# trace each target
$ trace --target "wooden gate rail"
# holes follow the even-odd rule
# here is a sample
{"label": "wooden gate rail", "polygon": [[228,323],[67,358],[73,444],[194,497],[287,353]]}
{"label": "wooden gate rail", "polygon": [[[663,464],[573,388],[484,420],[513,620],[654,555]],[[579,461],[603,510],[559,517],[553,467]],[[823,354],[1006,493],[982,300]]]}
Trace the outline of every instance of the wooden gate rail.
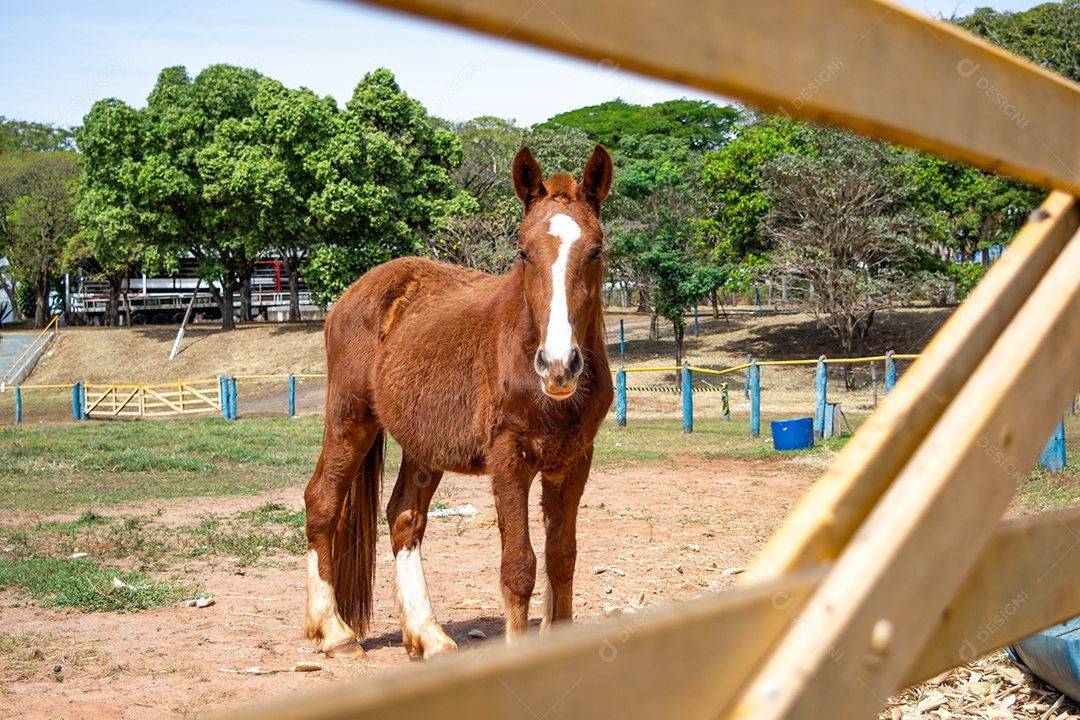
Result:
{"label": "wooden gate rail", "polygon": [[222,407],[219,389],[219,381],[215,380],[179,381],[175,383],[149,385],[141,382],[127,385],[114,383],[106,385],[85,383],[85,408],[83,413],[85,417],[153,417],[221,412]]}
{"label": "wooden gate rail", "polygon": [[[397,672],[259,713],[258,717],[512,718],[631,717],[842,718],[873,717],[893,691],[1080,612],[1080,509],[999,524],[1002,512],[1080,385],[1080,214],[1072,197],[1055,191],[1032,217],[1013,245],[853,439],[754,564],[749,578],[734,591],[591,626],[557,630],[550,638]],[[385,5],[739,98],[767,110],[830,123],[1074,194],[1080,181],[1080,147],[1074,132],[1080,113],[1080,87],[944,23],[934,22],[883,0],[711,0],[374,0]]]}

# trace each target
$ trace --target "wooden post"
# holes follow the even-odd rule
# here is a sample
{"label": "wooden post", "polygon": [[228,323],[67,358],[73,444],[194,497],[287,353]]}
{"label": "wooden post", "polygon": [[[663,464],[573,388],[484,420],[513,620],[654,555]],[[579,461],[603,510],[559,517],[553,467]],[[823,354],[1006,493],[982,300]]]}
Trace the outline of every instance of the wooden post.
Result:
{"label": "wooden post", "polygon": [[618,427],[626,427],[627,419],[626,380],[626,372],[621,366],[617,372],[616,381],[616,391],[617,395],[616,406],[616,419]]}
{"label": "wooden post", "polygon": [[752,438],[760,436],[760,369],[756,362],[752,362],[750,368],[751,400],[751,412],[750,429]]}
{"label": "wooden post", "polygon": [[693,432],[693,395],[691,371],[687,362],[684,362],[682,370],[682,395],[683,417],[683,432],[688,434]]}
{"label": "wooden post", "polygon": [[1063,470],[1066,466],[1066,451],[1064,439],[1064,418],[1056,427],[1054,431],[1040,455],[1039,462],[1040,466],[1047,470],[1056,471]]}
{"label": "wooden post", "polygon": [[816,370],[816,380],[815,384],[816,398],[814,422],[813,430],[815,439],[821,439],[824,437],[826,417],[827,371],[826,356],[822,355],[818,360]]}
{"label": "wooden post", "polygon": [[185,407],[184,400],[184,394],[185,390],[183,380],[178,378],[178,404],[180,409],[179,411],[181,415],[184,414]]}

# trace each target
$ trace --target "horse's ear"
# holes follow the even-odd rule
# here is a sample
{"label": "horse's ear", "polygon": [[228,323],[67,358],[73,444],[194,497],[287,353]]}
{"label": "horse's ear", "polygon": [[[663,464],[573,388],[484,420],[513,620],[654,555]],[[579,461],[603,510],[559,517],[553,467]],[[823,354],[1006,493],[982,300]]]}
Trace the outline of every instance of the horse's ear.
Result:
{"label": "horse's ear", "polygon": [[540,167],[527,146],[523,146],[515,156],[512,171],[513,180],[516,194],[522,202],[526,213],[528,213],[534,203],[547,194],[543,181],[543,175]]}
{"label": "horse's ear", "polygon": [[613,164],[610,154],[600,145],[596,145],[592,154],[585,167],[578,191],[579,197],[591,206],[597,217],[600,216],[601,207],[610,190],[613,178]]}

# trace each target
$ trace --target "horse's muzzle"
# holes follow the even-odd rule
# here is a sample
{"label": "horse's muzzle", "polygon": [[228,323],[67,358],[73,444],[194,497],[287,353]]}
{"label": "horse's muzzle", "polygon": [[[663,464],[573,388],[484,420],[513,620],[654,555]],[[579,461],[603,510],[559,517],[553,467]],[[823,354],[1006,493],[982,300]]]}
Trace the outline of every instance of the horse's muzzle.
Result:
{"label": "horse's muzzle", "polygon": [[541,379],[541,386],[545,394],[552,398],[561,400],[569,397],[575,392],[578,378],[584,367],[584,357],[577,346],[572,346],[567,358],[551,359],[541,346],[537,351],[534,358],[534,368]]}

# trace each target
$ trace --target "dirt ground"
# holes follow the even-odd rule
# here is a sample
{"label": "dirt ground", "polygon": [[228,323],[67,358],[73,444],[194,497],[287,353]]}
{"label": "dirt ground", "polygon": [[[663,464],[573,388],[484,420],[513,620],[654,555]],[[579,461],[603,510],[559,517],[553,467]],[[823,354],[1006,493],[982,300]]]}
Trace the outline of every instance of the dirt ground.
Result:
{"label": "dirt ground", "polygon": [[[343,679],[361,677],[407,663],[391,591],[393,565],[388,541],[384,536],[377,576],[376,609],[364,660],[325,657],[302,637],[304,572],[301,558],[281,556],[255,567],[240,568],[233,563],[189,561],[178,570],[187,578],[202,582],[216,602],[207,608],[176,607],[136,613],[92,613],[27,606],[24,598],[0,592],[0,626],[6,634],[33,637],[37,667],[30,679],[0,678],[0,717],[34,719],[160,718],[192,715],[327,686]],[[723,571],[746,565],[792,506],[803,495],[817,470],[777,459],[693,460],[594,472],[584,496],[579,523],[579,555],[574,604],[578,622],[590,622],[646,604],[661,604],[730,586],[734,578]],[[424,545],[425,569],[439,620],[465,653],[502,640],[503,616],[497,582],[499,550],[492,500],[486,477],[446,476],[443,488],[457,505],[471,504],[480,512],[474,517],[432,519]],[[245,497],[176,500],[112,508],[110,515],[154,515],[152,522],[178,525],[195,522],[207,513],[232,514],[272,501],[302,510],[302,484],[286,490]],[[539,521],[538,488],[534,487],[532,533],[541,567],[543,535]],[[289,670],[299,663],[317,663],[322,669],[309,673],[245,674],[244,669]],[[538,616],[542,583],[538,583],[532,615]],[[486,634],[486,640],[469,637],[474,629]]]}

